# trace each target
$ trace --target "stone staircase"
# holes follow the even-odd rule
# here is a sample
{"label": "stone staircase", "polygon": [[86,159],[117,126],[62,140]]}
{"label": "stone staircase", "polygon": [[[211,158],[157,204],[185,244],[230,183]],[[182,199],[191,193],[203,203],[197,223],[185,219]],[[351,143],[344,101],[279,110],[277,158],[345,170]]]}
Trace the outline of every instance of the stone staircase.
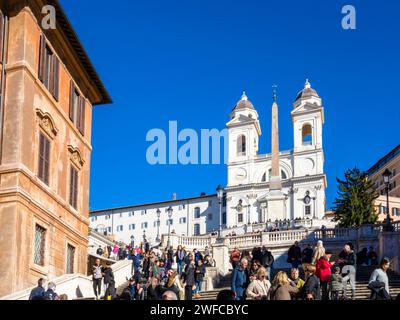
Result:
{"label": "stone staircase", "polygon": [[[368,285],[368,281],[372,272],[376,267],[366,267],[362,266],[357,269],[356,282],[356,300],[368,300],[370,295],[370,291],[367,287]],[[230,285],[231,273],[226,275],[226,276],[222,278],[218,285],[214,290],[206,291],[200,293],[201,297],[194,300],[216,300],[218,293],[222,290],[226,289],[230,289]],[[389,277],[390,293],[394,299],[400,293],[400,274],[396,274],[392,272],[388,272]],[[348,284],[348,297],[352,296],[351,295],[351,290]],[[289,274],[291,269],[281,269]],[[273,275],[277,273],[280,270],[274,270]],[[300,274],[303,279],[304,275]]]}

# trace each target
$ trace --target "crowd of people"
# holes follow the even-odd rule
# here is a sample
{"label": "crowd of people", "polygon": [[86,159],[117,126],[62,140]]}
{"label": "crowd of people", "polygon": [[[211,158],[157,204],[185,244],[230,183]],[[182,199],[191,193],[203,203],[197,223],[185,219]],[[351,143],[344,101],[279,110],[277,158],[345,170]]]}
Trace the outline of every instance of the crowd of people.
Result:
{"label": "crowd of people", "polygon": [[[231,281],[231,291],[236,300],[254,299],[263,300],[329,300],[356,299],[356,269],[361,265],[373,266],[378,264],[377,255],[373,248],[365,249],[356,254],[351,243],[345,245],[335,261],[332,260],[333,252],[325,249],[322,241],[318,241],[314,249],[309,243],[303,250],[297,241],[288,249],[287,261],[291,266],[290,275],[283,271],[279,271],[271,278],[274,262],[273,254],[264,246],[255,248],[250,252],[245,250],[241,252],[236,248],[230,253],[230,259],[233,269]],[[371,291],[370,299],[379,300],[391,300],[387,271],[390,265],[390,260],[384,257],[379,264],[379,268],[375,269],[371,275],[368,286]],[[304,275],[303,279],[300,275],[301,270]],[[350,287],[351,296],[347,295]]]}
{"label": "crowd of people", "polygon": [[[274,270],[274,256],[265,246],[257,247],[250,251],[236,248],[230,253],[230,261],[232,265],[231,290],[222,290],[216,299],[223,300],[243,300],[247,299],[268,300],[329,300],[356,299],[356,269],[361,265],[378,265],[377,255],[373,248],[365,249],[356,254],[351,243],[346,244],[336,260],[332,261],[333,253],[325,248],[322,241],[318,241],[314,249],[309,243],[303,250],[297,241],[288,250],[287,261],[291,266],[290,272]],[[132,275],[127,281],[127,285],[118,295],[111,263],[107,258],[105,265],[101,263],[101,259],[97,258],[92,268],[93,291],[96,299],[115,300],[189,300],[199,298],[207,267],[216,265],[207,246],[202,252],[196,249],[190,251],[179,245],[175,251],[171,246],[164,250],[152,249],[145,240],[139,247],[128,246],[116,246],[105,249],[98,247],[97,255],[117,260],[124,259],[132,260]],[[377,269],[373,271],[368,286],[371,291],[371,299],[391,299],[387,273],[390,263],[389,258],[383,258]],[[68,299],[65,295],[57,296],[55,284],[51,281],[45,291],[45,279],[40,279],[37,287],[32,290],[30,300],[57,300]]]}

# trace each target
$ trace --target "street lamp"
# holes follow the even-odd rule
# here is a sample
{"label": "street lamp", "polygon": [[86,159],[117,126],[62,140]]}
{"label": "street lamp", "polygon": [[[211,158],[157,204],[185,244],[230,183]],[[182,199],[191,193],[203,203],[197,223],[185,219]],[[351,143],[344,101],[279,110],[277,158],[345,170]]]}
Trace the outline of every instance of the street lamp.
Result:
{"label": "street lamp", "polygon": [[390,178],[392,174],[390,170],[388,169],[386,169],[382,174],[385,185],[385,189],[387,198],[386,215],[387,213],[386,222],[384,229],[386,231],[393,231],[394,229],[392,225],[391,226],[391,221],[389,207],[389,184]]}
{"label": "street lamp", "polygon": [[169,217],[168,224],[168,239],[167,246],[169,250],[170,244],[170,229],[171,221],[173,210],[174,209],[170,206],[167,210],[168,214],[168,219]]}
{"label": "street lamp", "polygon": [[222,230],[222,203],[223,193],[224,191],[222,186],[220,185],[218,185],[216,191],[217,191],[217,195],[219,203],[219,225],[218,238],[221,238]]}
{"label": "street lamp", "polygon": [[160,213],[161,213],[160,209],[157,209],[156,214],[157,212],[157,235],[156,242],[159,242],[160,240],[159,232],[160,222]]}
{"label": "street lamp", "polygon": [[130,238],[131,240],[131,247],[134,248],[134,238],[135,238],[133,234]]}

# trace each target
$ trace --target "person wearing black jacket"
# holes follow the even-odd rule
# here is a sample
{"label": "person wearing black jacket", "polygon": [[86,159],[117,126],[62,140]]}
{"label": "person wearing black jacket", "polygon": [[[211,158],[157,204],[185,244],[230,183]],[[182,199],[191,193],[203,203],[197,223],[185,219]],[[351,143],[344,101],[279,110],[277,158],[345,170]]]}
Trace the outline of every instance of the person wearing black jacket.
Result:
{"label": "person wearing black jacket", "polygon": [[272,279],[271,278],[271,272],[273,267],[274,259],[274,258],[271,252],[267,250],[268,249],[264,246],[263,246],[259,254],[260,260],[259,260],[262,266],[267,270],[268,280]]}
{"label": "person wearing black jacket", "polygon": [[182,275],[183,282],[185,287],[185,300],[192,300],[192,291],[195,286],[195,268],[196,268],[193,255],[192,253],[189,253],[188,256],[189,263],[185,265],[184,271]]}
{"label": "person wearing black jacket", "polygon": [[306,300],[321,300],[320,286],[320,282],[318,277],[315,275],[316,267],[310,264],[305,267],[306,280],[302,289],[303,299]]}
{"label": "person wearing black jacket", "polygon": [[115,286],[114,275],[111,267],[111,263],[109,262],[107,262],[105,268],[104,267],[102,271],[103,275],[103,281],[105,288],[106,292],[110,284],[114,283]]}
{"label": "person wearing black jacket", "polygon": [[205,266],[202,259],[199,259],[195,271],[195,280],[196,288],[194,293],[195,293],[194,297],[196,298],[200,298],[200,294],[199,294],[202,288],[202,284],[204,277],[206,271]]}
{"label": "person wearing black jacket", "polygon": [[146,291],[147,291],[146,300],[160,300],[161,298],[161,294],[160,285],[158,285],[158,279],[154,277],[154,278],[151,279]]}
{"label": "person wearing black jacket", "polygon": [[299,245],[298,241],[294,241],[296,242],[289,248],[288,253],[288,258],[287,262],[291,264],[292,266],[292,268],[298,268],[298,267],[301,262],[301,255],[302,257],[301,249]]}

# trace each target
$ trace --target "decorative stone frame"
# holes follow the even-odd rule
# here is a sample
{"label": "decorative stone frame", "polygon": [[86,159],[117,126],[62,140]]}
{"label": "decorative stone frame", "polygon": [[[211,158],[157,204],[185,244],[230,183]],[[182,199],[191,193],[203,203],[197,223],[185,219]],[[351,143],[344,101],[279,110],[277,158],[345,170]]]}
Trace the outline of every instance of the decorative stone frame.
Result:
{"label": "decorative stone frame", "polygon": [[39,127],[47,134],[49,138],[53,140],[57,134],[58,130],[55,125],[55,121],[54,120],[50,114],[46,112],[43,112],[41,109],[37,108],[36,110],[37,120]]}
{"label": "decorative stone frame", "polygon": [[85,162],[85,161],[82,156],[82,154],[78,148],[71,146],[73,145],[68,145],[68,150],[70,153],[70,157],[71,161],[75,166],[78,170],[80,170],[82,169]]}

